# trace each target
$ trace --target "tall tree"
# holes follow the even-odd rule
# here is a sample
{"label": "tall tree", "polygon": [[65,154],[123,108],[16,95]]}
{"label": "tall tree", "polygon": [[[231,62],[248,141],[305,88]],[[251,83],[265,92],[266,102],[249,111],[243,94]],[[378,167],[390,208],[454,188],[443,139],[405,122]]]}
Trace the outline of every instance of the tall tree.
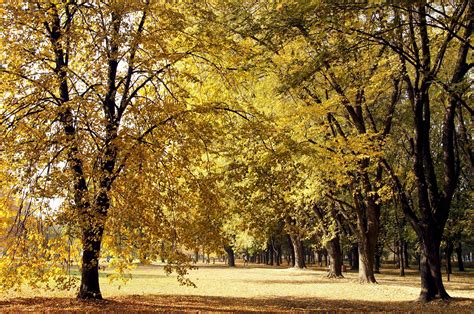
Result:
{"label": "tall tree", "polygon": [[[161,222],[179,201],[179,187],[194,185],[189,181],[184,184],[177,171],[172,177],[166,167],[170,165],[183,170],[195,154],[200,160],[200,153],[189,154],[181,153],[202,146],[202,136],[197,130],[205,131],[206,120],[198,127],[185,115],[198,110],[190,104],[190,95],[181,87],[190,81],[191,74],[181,75],[190,68],[181,63],[203,49],[209,41],[202,37],[200,43],[192,37],[199,29],[188,27],[199,18],[194,6],[163,4],[153,1],[26,1],[22,4],[2,3],[0,58],[2,83],[1,131],[4,150],[19,173],[30,177],[37,190],[29,189],[32,198],[65,199],[59,213],[55,210],[43,211],[54,216],[51,220],[79,233],[82,240],[81,282],[78,298],[102,298],[99,283],[99,257],[104,236],[107,222],[120,230],[115,236],[120,241],[120,231],[127,230],[135,223],[122,220],[121,216],[144,220],[139,213]],[[148,227],[142,223],[135,229],[140,235],[132,239],[141,239]],[[162,196],[147,204],[150,195],[143,195],[142,189]],[[172,248],[176,248],[178,233],[175,229],[170,235]],[[140,202],[141,210],[133,213],[128,212],[134,201]],[[136,184],[134,190],[127,189],[127,184]],[[130,197],[124,202],[123,194]],[[192,23],[186,16],[195,18]],[[193,103],[204,107],[208,104]]]}
{"label": "tall tree", "polygon": [[[385,163],[386,169],[390,172],[401,199],[404,213],[417,234],[422,248],[421,267],[421,300],[428,301],[438,297],[445,299],[449,298],[442,281],[439,251],[441,240],[458,182],[460,171],[460,156],[456,147],[457,132],[455,127],[456,111],[466,109],[472,111],[463,98],[466,88],[464,84],[468,72],[472,65],[468,60],[471,48],[470,39],[472,33],[473,11],[472,1],[467,0],[450,3],[443,2],[439,5],[422,2],[389,6],[393,9],[390,15],[382,17],[374,13],[373,18],[387,24],[376,32],[366,32],[356,29],[363,37],[389,48],[399,57],[403,73],[404,86],[408,102],[412,109],[414,135],[410,138],[413,172],[415,177],[416,195],[417,202],[416,206],[410,202],[408,194],[389,164]],[[434,122],[441,125],[439,137],[434,135]],[[445,102],[436,99],[434,92],[445,94]],[[436,149],[440,149],[441,155],[439,159],[432,157]],[[435,112],[441,112],[442,118],[438,120]],[[388,28],[396,31],[386,32]],[[448,58],[453,55],[454,59]]]}

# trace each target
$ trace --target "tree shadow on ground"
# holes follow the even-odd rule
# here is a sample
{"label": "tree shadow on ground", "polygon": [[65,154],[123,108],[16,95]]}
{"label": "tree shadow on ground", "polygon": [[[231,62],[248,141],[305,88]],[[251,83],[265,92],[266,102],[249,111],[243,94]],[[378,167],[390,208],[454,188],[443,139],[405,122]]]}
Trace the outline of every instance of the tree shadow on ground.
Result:
{"label": "tree shadow on ground", "polygon": [[426,304],[413,301],[397,302],[381,302],[333,300],[313,298],[294,298],[290,297],[280,298],[243,298],[200,296],[154,295],[139,296],[131,294],[131,296],[111,298],[106,300],[96,301],[80,301],[75,299],[61,298],[20,298],[0,301],[0,311],[15,312],[31,311],[52,312],[165,312],[171,311],[176,312],[196,311],[245,312],[263,311],[270,312],[295,311],[299,312],[326,311],[363,311],[430,312],[471,312],[474,308],[474,299],[456,298],[449,302],[441,301],[436,301]]}

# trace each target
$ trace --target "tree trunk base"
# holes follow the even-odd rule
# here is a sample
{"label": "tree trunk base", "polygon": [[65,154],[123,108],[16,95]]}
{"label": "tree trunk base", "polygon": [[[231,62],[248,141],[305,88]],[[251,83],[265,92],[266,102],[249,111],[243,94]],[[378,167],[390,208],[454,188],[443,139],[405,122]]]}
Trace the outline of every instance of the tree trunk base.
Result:
{"label": "tree trunk base", "polygon": [[378,284],[378,282],[374,279],[376,278],[360,278],[359,276],[359,283],[362,284]]}
{"label": "tree trunk base", "polygon": [[450,301],[452,298],[447,294],[439,295],[441,294],[433,295],[431,294],[427,291],[422,291],[417,301],[424,303],[426,303],[437,300]]}
{"label": "tree trunk base", "polygon": [[88,291],[84,291],[80,290],[77,296],[77,299],[82,300],[101,300],[103,299],[101,293],[99,292]]}
{"label": "tree trunk base", "polygon": [[329,271],[326,276],[326,278],[333,279],[341,279],[345,277],[341,274],[336,274],[335,272],[331,271]]}

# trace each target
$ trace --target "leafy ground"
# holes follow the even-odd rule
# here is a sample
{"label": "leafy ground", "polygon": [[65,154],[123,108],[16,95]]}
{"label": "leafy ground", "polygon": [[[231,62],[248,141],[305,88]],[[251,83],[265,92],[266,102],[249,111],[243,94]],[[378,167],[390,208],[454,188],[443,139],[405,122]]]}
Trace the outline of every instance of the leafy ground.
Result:
{"label": "leafy ground", "polygon": [[321,269],[298,270],[281,268],[247,267],[230,268],[214,265],[208,265],[193,271],[190,277],[196,284],[197,288],[179,286],[174,277],[167,277],[163,272],[161,266],[142,266],[133,271],[132,279],[122,286],[111,282],[106,278],[107,272],[101,278],[102,291],[106,301],[82,302],[74,299],[74,291],[61,292],[25,290],[21,292],[12,292],[0,296],[0,311],[46,311],[50,312],[79,311],[131,312],[138,311],[310,311],[320,310],[395,311],[440,311],[454,313],[474,313],[474,272],[454,273],[446,284],[448,291],[454,299],[450,302],[434,302],[426,305],[414,301],[419,293],[419,277],[415,271],[408,271],[407,277],[399,277],[394,269],[384,269],[382,274],[378,275],[379,285],[362,285],[357,282],[357,273],[353,272],[345,273],[345,279],[324,279],[325,272]]}

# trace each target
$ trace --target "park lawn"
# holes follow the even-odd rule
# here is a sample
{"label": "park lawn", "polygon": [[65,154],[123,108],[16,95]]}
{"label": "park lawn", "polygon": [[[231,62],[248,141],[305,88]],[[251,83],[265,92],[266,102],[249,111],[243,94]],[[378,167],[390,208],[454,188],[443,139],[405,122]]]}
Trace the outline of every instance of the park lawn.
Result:
{"label": "park lawn", "polygon": [[395,269],[384,269],[377,277],[379,285],[362,285],[357,282],[357,272],[347,272],[344,279],[326,279],[324,270],[314,268],[303,270],[263,267],[244,267],[230,268],[220,265],[203,265],[197,270],[191,272],[190,278],[198,288],[180,286],[174,276],[165,276],[161,265],[140,266],[132,272],[132,279],[125,284],[111,283],[106,277],[111,271],[102,272],[101,287],[105,301],[85,302],[75,300],[75,291],[38,291],[25,289],[21,292],[10,292],[0,296],[0,311],[107,311],[123,312],[142,311],[263,311],[329,310],[390,311],[440,311],[454,313],[459,312],[474,313],[474,274],[472,270],[462,273],[455,272],[451,277],[451,281],[446,283],[447,290],[454,299],[450,303],[438,301],[425,305],[414,301],[419,293],[419,276],[414,270],[409,270],[406,277],[399,277]]}

